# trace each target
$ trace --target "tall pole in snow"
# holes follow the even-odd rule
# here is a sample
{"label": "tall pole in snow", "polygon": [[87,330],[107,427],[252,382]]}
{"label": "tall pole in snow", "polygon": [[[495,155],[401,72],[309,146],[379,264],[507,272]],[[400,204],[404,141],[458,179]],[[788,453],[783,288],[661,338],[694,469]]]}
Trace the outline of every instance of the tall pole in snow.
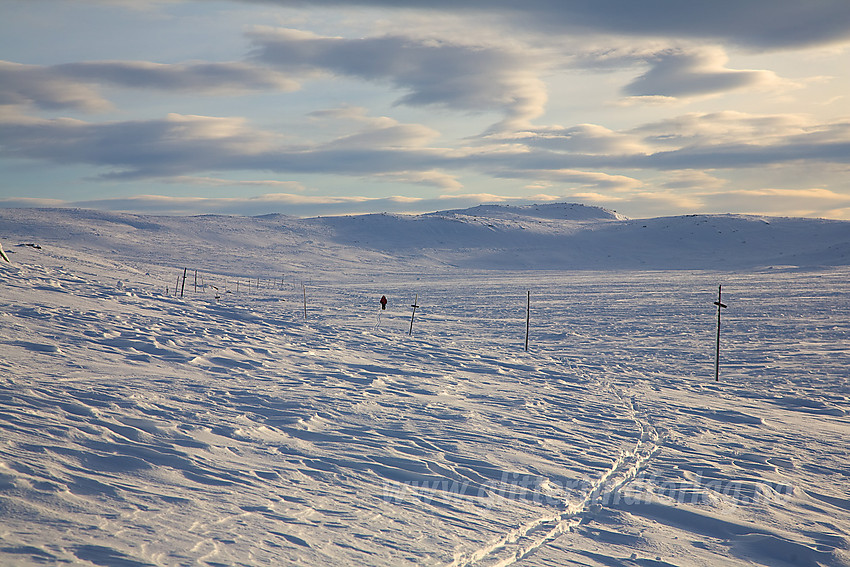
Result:
{"label": "tall pole in snow", "polygon": [[180,294],[181,299],[184,295],[184,293],[185,283],[187,275],[187,268],[184,267],[184,269],[182,279],[182,283],[180,293]]}
{"label": "tall pole in snow", "polygon": [[727,308],[727,306],[721,302],[722,285],[718,285],[718,300],[713,304],[717,306],[717,325],[716,348],[715,373],[715,381],[719,381],[720,348],[720,339],[721,317],[721,308]]}
{"label": "tall pole in snow", "polygon": [[529,338],[530,322],[530,290],[528,290],[527,295],[527,309],[526,328],[525,351],[528,351]]}
{"label": "tall pole in snow", "polygon": [[305,321],[307,318],[307,308],[306,289],[306,285],[302,282],[303,297],[304,317]]}
{"label": "tall pole in snow", "polygon": [[416,309],[419,307],[418,304],[418,294],[416,294],[415,298],[414,303],[411,307],[413,308],[410,324],[409,335],[412,335],[412,331],[415,314]]}

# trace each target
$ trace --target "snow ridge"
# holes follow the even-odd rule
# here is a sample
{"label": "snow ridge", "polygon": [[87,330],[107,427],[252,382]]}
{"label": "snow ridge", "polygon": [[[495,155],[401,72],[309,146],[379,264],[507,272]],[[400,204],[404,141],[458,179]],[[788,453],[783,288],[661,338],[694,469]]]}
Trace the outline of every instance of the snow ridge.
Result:
{"label": "snow ridge", "polygon": [[279,215],[252,217],[162,217],[80,210],[44,209],[0,209],[0,239],[13,257],[16,244],[37,241],[44,244],[164,266],[190,266],[210,272],[279,276],[281,271],[335,275],[341,272],[364,274],[390,269],[399,272],[451,272],[460,268],[498,270],[759,269],[771,267],[813,267],[850,265],[850,222],[737,215],[694,215],[631,220],[606,209],[566,203],[517,207],[491,205],[420,215],[382,214],[301,219]]}

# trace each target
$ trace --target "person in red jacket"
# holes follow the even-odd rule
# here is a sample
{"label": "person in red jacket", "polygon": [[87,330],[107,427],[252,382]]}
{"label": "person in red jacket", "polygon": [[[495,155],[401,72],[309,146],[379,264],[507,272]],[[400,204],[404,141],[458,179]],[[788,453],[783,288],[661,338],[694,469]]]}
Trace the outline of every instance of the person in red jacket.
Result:
{"label": "person in red jacket", "polygon": [[383,310],[385,310],[388,301],[385,295],[382,295],[381,300],[380,298],[381,308]]}

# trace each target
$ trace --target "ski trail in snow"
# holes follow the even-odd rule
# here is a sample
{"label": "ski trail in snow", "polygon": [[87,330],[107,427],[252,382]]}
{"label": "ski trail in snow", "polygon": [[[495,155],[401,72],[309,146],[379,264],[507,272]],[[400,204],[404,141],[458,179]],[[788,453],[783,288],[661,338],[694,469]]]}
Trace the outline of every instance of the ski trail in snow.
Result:
{"label": "ski trail in snow", "polygon": [[633,398],[628,398],[619,392],[612,392],[622,401],[640,433],[638,441],[631,450],[623,451],[610,468],[595,480],[584,498],[578,502],[566,502],[563,510],[528,522],[486,545],[474,551],[457,555],[446,567],[471,567],[485,564],[489,567],[505,567],[509,566],[579,525],[586,513],[608,501],[610,497],[634,479],[660,449],[661,439],[653,425],[638,415]]}

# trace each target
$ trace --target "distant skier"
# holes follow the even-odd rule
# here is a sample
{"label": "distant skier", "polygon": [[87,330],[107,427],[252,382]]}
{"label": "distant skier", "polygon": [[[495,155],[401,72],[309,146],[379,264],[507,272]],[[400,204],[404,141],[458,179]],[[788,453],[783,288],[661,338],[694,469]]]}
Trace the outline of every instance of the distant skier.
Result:
{"label": "distant skier", "polygon": [[385,295],[382,295],[381,299],[380,300],[381,308],[382,310],[386,310],[386,306],[388,301]]}

